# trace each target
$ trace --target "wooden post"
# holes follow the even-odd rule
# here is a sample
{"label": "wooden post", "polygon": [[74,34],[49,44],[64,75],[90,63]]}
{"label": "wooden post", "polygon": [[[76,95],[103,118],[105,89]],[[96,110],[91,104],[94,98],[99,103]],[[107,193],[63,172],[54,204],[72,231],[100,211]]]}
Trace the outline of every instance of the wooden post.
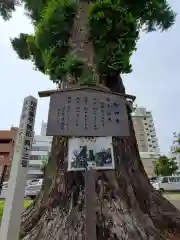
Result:
{"label": "wooden post", "polygon": [[95,170],[91,168],[87,168],[85,174],[85,232],[85,240],[96,240],[96,202],[95,183]]}

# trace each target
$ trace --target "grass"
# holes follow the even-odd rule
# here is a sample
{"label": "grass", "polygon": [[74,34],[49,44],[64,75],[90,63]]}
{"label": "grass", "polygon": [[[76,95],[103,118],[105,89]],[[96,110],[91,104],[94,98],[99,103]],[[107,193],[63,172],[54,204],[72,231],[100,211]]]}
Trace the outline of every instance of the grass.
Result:
{"label": "grass", "polygon": [[[4,200],[0,200],[0,223],[2,218],[3,213],[4,203],[5,201]],[[26,208],[31,204],[32,200],[25,200],[24,203],[24,208]]]}

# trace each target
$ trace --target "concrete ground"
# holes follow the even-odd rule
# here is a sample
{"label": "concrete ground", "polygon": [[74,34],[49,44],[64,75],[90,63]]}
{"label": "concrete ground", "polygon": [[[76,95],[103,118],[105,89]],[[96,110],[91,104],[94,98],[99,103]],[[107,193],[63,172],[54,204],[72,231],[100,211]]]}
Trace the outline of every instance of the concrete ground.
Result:
{"label": "concrete ground", "polygon": [[175,200],[171,200],[172,204],[177,208],[180,210],[180,201]]}
{"label": "concrete ground", "polygon": [[164,195],[171,203],[172,201],[172,205],[173,203],[179,210],[180,208],[180,193],[165,193]]}

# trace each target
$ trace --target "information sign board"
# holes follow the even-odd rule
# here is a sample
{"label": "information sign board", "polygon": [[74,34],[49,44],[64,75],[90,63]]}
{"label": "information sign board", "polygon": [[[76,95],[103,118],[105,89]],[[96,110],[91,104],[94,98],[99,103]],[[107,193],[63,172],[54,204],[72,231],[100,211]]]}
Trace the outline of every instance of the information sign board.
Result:
{"label": "information sign board", "polygon": [[106,137],[107,136],[129,136],[129,127],[127,111],[126,106],[126,102],[125,97],[107,92],[95,91],[78,90],[74,91],[66,91],[58,93],[55,93],[51,95],[49,112],[47,128],[47,135],[50,136],[92,136]]}

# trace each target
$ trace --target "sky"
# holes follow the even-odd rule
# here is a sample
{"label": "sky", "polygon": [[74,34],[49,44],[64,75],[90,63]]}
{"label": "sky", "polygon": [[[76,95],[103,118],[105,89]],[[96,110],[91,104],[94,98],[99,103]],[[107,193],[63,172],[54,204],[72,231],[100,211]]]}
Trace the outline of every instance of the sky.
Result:
{"label": "sky", "polygon": [[[137,45],[137,50],[133,55],[131,59],[133,69],[132,73],[123,77],[124,83],[128,94],[132,94],[137,97],[136,102],[138,105],[146,108],[152,112],[162,154],[167,153],[173,140],[172,132],[180,132],[180,43],[180,1],[176,0],[170,0],[169,2],[174,10],[178,13],[175,25],[166,32],[142,33],[139,41]],[[9,39],[18,36],[20,32],[28,33],[33,32],[33,28],[30,22],[24,14],[22,9],[18,8],[11,21],[5,22],[0,18],[0,32],[1,30],[0,44],[0,129],[8,129],[12,126],[18,126],[24,98],[29,95],[38,97],[38,91],[50,89],[55,89],[55,85],[50,81],[48,77],[34,70],[31,62],[20,60],[12,48]],[[40,133],[41,123],[42,120],[46,121],[49,107],[49,98],[38,98],[38,105],[35,128],[36,133]]]}

